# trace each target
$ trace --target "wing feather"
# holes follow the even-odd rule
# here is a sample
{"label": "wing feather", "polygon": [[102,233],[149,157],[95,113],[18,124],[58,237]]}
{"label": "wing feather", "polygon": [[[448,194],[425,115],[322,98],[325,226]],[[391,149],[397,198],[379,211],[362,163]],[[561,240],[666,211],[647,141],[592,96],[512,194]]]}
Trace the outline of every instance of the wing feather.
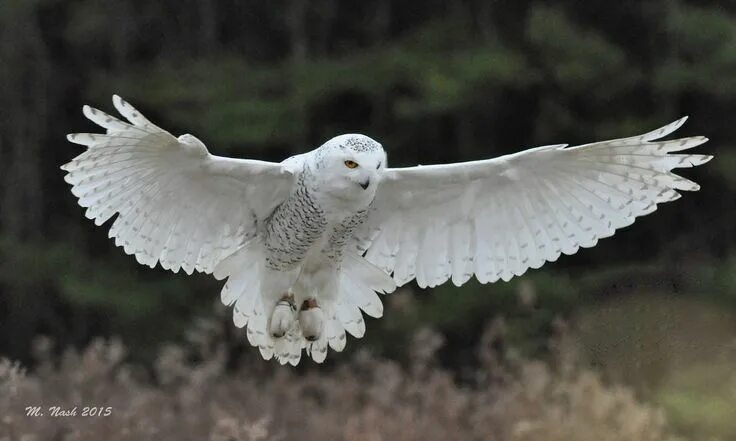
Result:
{"label": "wing feather", "polygon": [[87,208],[85,215],[100,226],[117,214],[108,235],[142,264],[154,267],[158,261],[164,268],[177,272],[180,268],[189,273],[196,271],[211,272],[219,260],[237,249],[255,233],[256,223],[268,215],[275,206],[286,198],[294,180],[293,173],[281,164],[258,161],[227,158],[211,155],[200,141],[188,134],[177,138],[154,124],[121,97],[113,95],[113,105],[126,120],[119,119],[90,106],[83,106],[83,115],[104,129],[105,133],[77,133],[66,136],[70,142],[86,146],[87,150],[62,167],[67,173],[64,178],[81,206]]}
{"label": "wing feather", "polygon": [[617,229],[630,225],[638,217],[653,212],[658,204],[678,199],[681,191],[695,191],[700,188],[696,183],[673,173],[673,169],[699,166],[709,161],[713,156],[698,154],[674,154],[703,144],[708,139],[698,136],[669,140],[660,140],[683,125],[685,117],[663,127],[641,135],[569,147],[562,145],[543,146],[493,159],[452,164],[387,169],[367,221],[356,234],[355,243],[359,253],[366,249],[367,260],[392,273],[397,285],[403,285],[415,277],[419,286],[434,286],[451,278],[456,285],[464,284],[473,274],[483,283],[509,279],[558,258],[562,254],[573,254],[580,248],[593,247],[600,239],[613,235]]}

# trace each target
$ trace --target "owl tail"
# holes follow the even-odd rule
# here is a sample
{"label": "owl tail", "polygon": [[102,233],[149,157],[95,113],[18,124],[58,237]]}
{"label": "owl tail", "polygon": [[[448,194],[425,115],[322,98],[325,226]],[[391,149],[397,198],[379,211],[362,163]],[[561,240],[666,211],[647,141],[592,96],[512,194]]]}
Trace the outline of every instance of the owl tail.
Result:
{"label": "owl tail", "polygon": [[[340,276],[339,291],[334,303],[335,320],[340,327],[358,339],[365,334],[365,324],[361,312],[375,318],[380,318],[383,314],[383,304],[377,293],[386,294],[393,292],[396,288],[396,283],[388,274],[359,255],[348,253],[344,259]],[[332,338],[329,345],[339,352],[343,347],[333,345]]]}
{"label": "owl tail", "polygon": [[325,314],[324,330],[320,339],[314,342],[307,342],[297,327],[279,339],[272,338],[268,331],[268,317],[261,293],[261,282],[264,276],[263,265],[265,258],[262,245],[259,240],[253,240],[216,265],[213,275],[220,280],[228,278],[221,292],[221,301],[227,306],[233,306],[233,321],[235,326],[246,329],[247,338],[250,344],[257,347],[265,360],[275,358],[282,364],[289,363],[295,366],[300,361],[302,349],[318,364],[324,361],[329,347],[338,352],[344,349],[346,342],[346,332],[360,339],[365,333],[365,324],[361,311],[376,319],[383,315],[383,305],[377,293],[390,293],[396,289],[396,284],[389,275],[357,254],[349,254],[345,257],[340,273],[338,292],[333,301],[320,304]]}
{"label": "owl tail", "polygon": [[322,332],[318,341],[307,341],[299,330],[295,334],[289,333],[284,338],[275,340],[274,349],[274,357],[282,363],[288,362],[295,365],[299,360],[302,347],[308,356],[318,363],[322,363],[326,358],[329,347],[336,352],[342,351],[346,344],[346,332],[360,339],[365,333],[365,323],[361,311],[375,318],[381,317],[383,313],[383,305],[378,295],[393,292],[397,286],[389,275],[357,254],[352,254],[345,257],[340,271],[337,292],[328,293],[318,298],[319,305],[323,312],[324,319]]}

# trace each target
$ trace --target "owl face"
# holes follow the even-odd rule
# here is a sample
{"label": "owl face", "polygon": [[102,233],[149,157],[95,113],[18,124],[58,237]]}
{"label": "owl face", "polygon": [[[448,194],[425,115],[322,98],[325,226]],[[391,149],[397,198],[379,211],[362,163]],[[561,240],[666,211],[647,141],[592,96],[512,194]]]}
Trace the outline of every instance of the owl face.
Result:
{"label": "owl face", "polygon": [[358,134],[346,134],[331,139],[320,148],[324,150],[319,162],[320,172],[328,179],[326,183],[334,193],[338,193],[345,198],[369,199],[371,200],[381,179],[382,174],[386,167],[386,154],[380,143],[366,136]]}

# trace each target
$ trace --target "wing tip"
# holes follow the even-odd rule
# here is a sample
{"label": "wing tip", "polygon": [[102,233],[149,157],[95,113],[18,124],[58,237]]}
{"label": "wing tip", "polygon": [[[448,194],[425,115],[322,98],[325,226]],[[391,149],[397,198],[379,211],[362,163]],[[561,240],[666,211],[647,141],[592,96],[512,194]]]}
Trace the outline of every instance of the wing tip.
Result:
{"label": "wing tip", "polygon": [[117,94],[113,94],[112,97],[113,106],[122,114],[124,115],[125,113],[125,108],[127,107],[131,107],[128,102],[124,100],[121,96]]}
{"label": "wing tip", "polygon": [[63,164],[59,167],[60,169],[69,173],[71,169],[75,162],[75,160],[73,159]]}
{"label": "wing tip", "polygon": [[663,127],[668,128],[667,132],[669,132],[667,134],[671,133],[677,130],[684,125],[687,120],[689,119],[689,115],[685,115],[669,124]]}
{"label": "wing tip", "polygon": [[75,144],[82,145],[87,145],[76,138],[79,136],[79,133],[69,133],[71,134],[67,134],[66,137],[67,141]]}
{"label": "wing tip", "polygon": [[697,147],[709,141],[709,138],[702,136],[693,136],[691,137],[676,139],[669,142],[675,146],[669,148],[668,153],[671,152],[689,150],[693,148]]}
{"label": "wing tip", "polygon": [[103,113],[103,112],[89,105],[86,104],[82,106],[82,111],[85,117],[94,122],[96,122],[95,119],[96,118],[98,113]]}
{"label": "wing tip", "polygon": [[641,135],[641,140],[646,141],[651,141],[655,140],[660,139],[674,132],[680,128],[687,120],[690,116],[685,115],[674,121],[663,126],[659,128]]}
{"label": "wing tip", "polygon": [[712,160],[714,156],[712,155],[690,155],[687,159],[688,163],[690,164],[686,167],[695,167],[703,165]]}

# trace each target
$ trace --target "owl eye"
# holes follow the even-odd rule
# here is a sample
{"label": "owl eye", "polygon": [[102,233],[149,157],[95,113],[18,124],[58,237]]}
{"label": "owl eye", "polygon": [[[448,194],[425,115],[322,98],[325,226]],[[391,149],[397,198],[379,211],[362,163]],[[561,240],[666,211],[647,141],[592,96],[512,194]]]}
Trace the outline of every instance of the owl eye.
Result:
{"label": "owl eye", "polygon": [[351,160],[348,160],[344,161],[345,166],[351,169],[353,169],[357,168],[359,164]]}

